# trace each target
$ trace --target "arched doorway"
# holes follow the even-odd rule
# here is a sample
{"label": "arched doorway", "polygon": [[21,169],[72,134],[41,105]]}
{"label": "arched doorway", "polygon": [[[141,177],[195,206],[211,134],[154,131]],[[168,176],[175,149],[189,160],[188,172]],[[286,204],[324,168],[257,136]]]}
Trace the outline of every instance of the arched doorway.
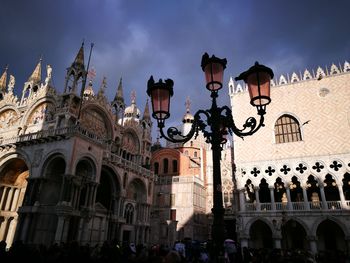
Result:
{"label": "arched doorway", "polygon": [[90,221],[89,214],[89,210],[92,205],[92,199],[96,186],[95,180],[96,172],[96,168],[94,163],[91,159],[87,158],[83,158],[77,163],[75,171],[75,175],[72,179],[71,188],[71,194],[72,198],[71,202],[73,210],[75,210],[74,216],[69,217],[69,224],[67,237],[67,241],[73,241],[88,242],[87,238],[89,233],[89,229],[88,225]]}
{"label": "arched doorway", "polygon": [[337,250],[346,251],[346,244],[344,232],[338,224],[331,220],[328,219],[319,224],[319,225],[316,232],[318,239],[317,244],[319,252],[320,251],[333,251]]}
{"label": "arched doorway", "polygon": [[[148,242],[145,240],[146,234],[146,224],[147,216],[149,212],[149,208],[147,204],[147,192],[146,187],[143,181],[139,179],[135,179],[130,182],[127,188],[126,198],[124,207],[124,211],[123,215],[126,223],[123,227],[122,240],[126,242],[134,242],[138,244],[144,244]],[[135,225],[137,221],[137,226]]]}
{"label": "arched doorway", "polygon": [[266,223],[261,220],[257,220],[251,225],[249,233],[250,233],[249,247],[254,248],[273,248],[273,245],[272,232],[270,228]]}
{"label": "arched doorway", "polygon": [[17,158],[13,158],[6,162],[0,169],[0,240],[6,241],[8,248],[12,245],[17,225],[17,220],[18,216],[17,212],[19,207],[22,206],[23,201],[25,193],[27,186],[27,179],[29,175],[28,167],[25,162],[21,159]]}
{"label": "arched doorway", "polygon": [[30,225],[30,230],[27,239],[30,242],[36,244],[52,244],[55,240],[55,236],[57,227],[58,219],[55,209],[56,205],[59,203],[61,195],[61,190],[63,182],[63,176],[65,173],[66,164],[64,158],[58,154],[50,157],[44,166],[42,177],[34,179],[39,182],[39,188],[38,193],[34,193],[34,197],[32,197],[35,206],[39,206],[41,208],[33,215],[33,219]]}
{"label": "arched doorway", "polygon": [[119,234],[118,229],[119,222],[118,221],[119,212],[120,196],[121,186],[116,175],[113,170],[106,166],[103,166],[102,168],[99,185],[98,185],[95,204],[95,209],[98,214],[96,215],[101,217],[105,220],[107,229],[105,229],[106,234],[105,239],[110,240],[114,240],[118,239]]}
{"label": "arched doorway", "polygon": [[282,222],[281,228],[282,236],[282,247],[285,249],[307,249],[308,245],[306,239],[306,232],[304,228],[300,223],[295,220],[291,219],[286,222]]}

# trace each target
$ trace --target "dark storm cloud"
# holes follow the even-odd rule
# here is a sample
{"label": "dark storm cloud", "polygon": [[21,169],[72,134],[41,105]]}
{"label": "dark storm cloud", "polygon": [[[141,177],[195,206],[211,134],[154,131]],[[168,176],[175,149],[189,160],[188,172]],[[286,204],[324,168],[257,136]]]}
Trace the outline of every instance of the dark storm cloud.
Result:
{"label": "dark storm cloud", "polygon": [[[9,73],[15,75],[17,94],[22,91],[23,84],[29,77],[42,54],[44,65],[51,64],[53,68],[53,80],[57,89],[62,91],[66,69],[72,62],[84,38],[85,40],[85,60],[87,61],[91,41],[95,44],[90,65],[96,70],[97,75],[93,83],[96,93],[103,77],[107,77],[107,96],[112,99],[121,76],[123,80],[125,97],[128,104],[131,90],[137,91],[137,103],[142,111],[146,100],[146,83],[151,74],[156,78],[172,78],[175,82],[175,92],[172,103],[172,115],[169,123],[179,123],[185,111],[184,104],[186,97],[190,96],[192,103],[192,113],[199,108],[209,107],[209,96],[204,87],[204,78],[200,65],[201,56],[205,52],[229,59],[225,75],[225,81],[251,66],[256,60],[272,67],[277,75],[301,71],[344,61],[349,59],[350,40],[347,19],[350,2],[317,0],[301,1],[235,1],[187,0],[169,1],[153,0],[145,1],[127,0],[79,0],[46,1],[42,0],[20,1],[1,1],[0,8],[1,39],[0,44],[0,67],[9,64]],[[229,103],[226,89],[221,92],[221,102]]]}

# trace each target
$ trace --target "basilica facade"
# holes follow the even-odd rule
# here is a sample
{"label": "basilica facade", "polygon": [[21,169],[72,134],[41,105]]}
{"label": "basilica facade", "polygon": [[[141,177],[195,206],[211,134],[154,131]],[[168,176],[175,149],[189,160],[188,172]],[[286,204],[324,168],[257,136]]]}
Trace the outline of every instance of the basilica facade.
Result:
{"label": "basilica facade", "polygon": [[41,59],[24,86],[20,96],[15,95],[15,76],[8,74],[11,70],[5,69],[0,80],[0,240],[6,240],[8,248],[17,239],[29,244],[50,244],[54,243],[76,241],[82,244],[100,244],[106,240],[122,242],[148,243],[150,230],[150,210],[152,199],[154,175],[150,170],[151,148],[151,122],[147,102],[143,113],[136,107],[136,97],[133,93],[131,105],[127,107],[124,102],[122,80],[120,80],[114,100],[110,103],[105,96],[106,80],[105,78],[95,95],[91,80],[86,86],[87,70],[84,63],[84,46],[82,45],[71,65],[67,70],[63,94],[59,93],[51,81],[52,68],[48,64],[46,79],[42,80],[42,63]]}
{"label": "basilica facade", "polygon": [[[298,249],[311,250],[314,254],[318,251],[337,250],[350,252],[350,104],[350,64],[346,62],[342,65],[333,65],[327,68],[318,67],[315,71],[306,70],[302,73],[289,75],[272,80],[271,96],[272,102],[266,108],[265,126],[252,136],[246,137],[244,141],[239,138],[234,138],[234,147],[236,172],[234,178],[237,183],[236,232],[242,247]],[[231,77],[229,84],[229,92],[234,119],[237,124],[244,124],[246,119],[257,115],[249,104],[249,96],[245,86],[234,82]]]}

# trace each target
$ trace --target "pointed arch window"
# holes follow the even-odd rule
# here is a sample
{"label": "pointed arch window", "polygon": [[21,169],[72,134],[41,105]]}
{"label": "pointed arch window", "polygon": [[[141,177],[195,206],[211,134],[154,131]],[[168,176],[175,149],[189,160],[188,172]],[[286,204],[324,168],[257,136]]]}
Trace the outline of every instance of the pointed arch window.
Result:
{"label": "pointed arch window", "polygon": [[275,139],[276,143],[280,143],[293,142],[300,141],[302,140],[301,136],[300,125],[297,119],[294,117],[290,115],[286,114],[284,114],[276,121],[274,129],[275,133]]}

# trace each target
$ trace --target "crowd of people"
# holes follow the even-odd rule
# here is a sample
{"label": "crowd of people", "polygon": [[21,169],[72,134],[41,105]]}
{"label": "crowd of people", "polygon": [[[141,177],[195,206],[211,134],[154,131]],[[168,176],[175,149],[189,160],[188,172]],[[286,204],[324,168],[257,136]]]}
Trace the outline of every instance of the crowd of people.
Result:
{"label": "crowd of people", "polygon": [[[176,241],[173,247],[155,244],[149,247],[140,244],[126,243],[120,245],[116,242],[104,242],[102,246],[97,245],[91,246],[88,244],[80,245],[76,242],[54,244],[50,246],[40,245],[29,245],[17,240],[9,249],[6,249],[6,241],[0,241],[0,262],[24,262],[28,260],[40,263],[73,262],[96,263],[163,263],[205,263],[218,262],[211,258],[212,250],[211,241],[202,243],[190,240]],[[245,247],[241,248],[239,244],[231,240],[224,243],[224,248],[225,252],[221,259],[226,263],[277,263],[281,262],[292,263],[323,263],[327,262],[348,263],[350,260],[342,251],[335,251],[321,252],[317,255],[313,255],[309,252],[301,250],[259,249],[252,249]]]}

